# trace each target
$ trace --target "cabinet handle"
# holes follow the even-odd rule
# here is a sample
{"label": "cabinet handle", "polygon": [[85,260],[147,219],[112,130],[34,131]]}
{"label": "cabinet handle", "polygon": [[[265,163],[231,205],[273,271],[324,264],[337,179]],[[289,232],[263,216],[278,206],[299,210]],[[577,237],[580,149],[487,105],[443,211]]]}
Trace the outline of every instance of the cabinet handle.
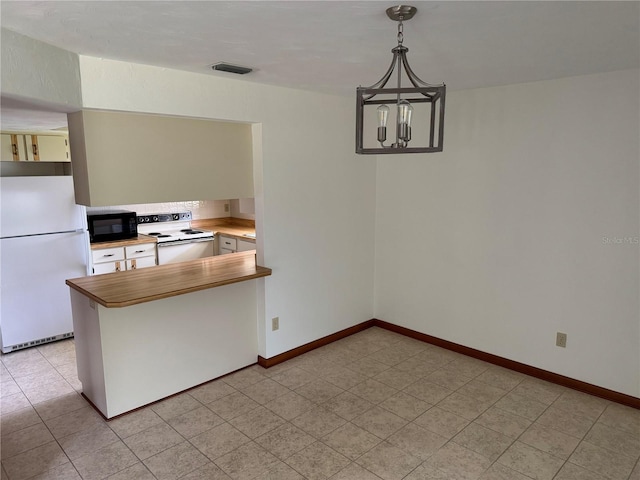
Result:
{"label": "cabinet handle", "polygon": [[34,156],[38,156],[38,148],[37,144],[33,144],[32,147]]}
{"label": "cabinet handle", "polygon": [[143,253],[146,251],[144,250],[139,250],[135,251],[135,253]]}
{"label": "cabinet handle", "polygon": [[[12,150],[13,161],[19,161],[21,160],[20,155],[18,144],[19,140],[17,135],[11,134],[13,135],[10,135]],[[24,146],[24,140],[21,135],[21,139]]]}
{"label": "cabinet handle", "polygon": [[110,257],[114,256],[114,254],[104,254],[103,257]]}

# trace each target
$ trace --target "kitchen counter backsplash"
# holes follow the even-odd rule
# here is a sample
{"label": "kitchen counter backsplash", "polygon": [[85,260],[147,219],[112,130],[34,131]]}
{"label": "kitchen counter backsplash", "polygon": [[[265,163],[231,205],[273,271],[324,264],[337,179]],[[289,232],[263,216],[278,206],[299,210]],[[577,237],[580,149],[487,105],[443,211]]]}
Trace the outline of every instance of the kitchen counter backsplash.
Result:
{"label": "kitchen counter backsplash", "polygon": [[101,213],[107,211],[116,209],[133,211],[140,215],[156,213],[174,213],[187,211],[191,211],[194,219],[222,218],[231,216],[230,200],[198,200],[194,201],[173,202],[146,204],[121,205],[104,207],[87,207],[87,213]]}

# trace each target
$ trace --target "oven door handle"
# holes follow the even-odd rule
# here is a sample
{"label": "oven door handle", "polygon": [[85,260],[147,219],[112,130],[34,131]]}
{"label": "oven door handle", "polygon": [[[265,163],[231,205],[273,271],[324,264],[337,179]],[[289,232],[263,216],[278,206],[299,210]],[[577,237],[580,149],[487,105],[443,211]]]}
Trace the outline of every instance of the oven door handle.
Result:
{"label": "oven door handle", "polygon": [[164,242],[160,243],[157,244],[158,248],[165,247],[167,247],[175,245],[180,245],[192,243],[207,242],[209,242],[214,241],[214,237],[209,237],[205,238],[197,238],[185,240],[180,240],[168,242]]}

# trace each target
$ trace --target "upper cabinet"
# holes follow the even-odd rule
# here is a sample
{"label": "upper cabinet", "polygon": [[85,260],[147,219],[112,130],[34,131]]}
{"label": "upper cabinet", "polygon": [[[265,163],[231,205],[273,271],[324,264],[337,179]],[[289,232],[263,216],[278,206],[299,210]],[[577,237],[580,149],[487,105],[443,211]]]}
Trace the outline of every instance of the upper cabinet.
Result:
{"label": "upper cabinet", "polygon": [[26,135],[27,145],[27,159],[33,161],[70,161],[69,144],[68,137],[55,135]]}
{"label": "upper cabinet", "polygon": [[70,162],[69,144],[68,137],[64,135],[32,134],[19,134],[7,132],[1,134],[1,161],[8,161]]}
{"label": "upper cabinet", "polygon": [[5,133],[0,134],[1,142],[1,161],[27,161],[26,146],[24,135]]}
{"label": "upper cabinet", "polygon": [[69,134],[76,199],[77,203],[88,206],[101,206],[184,201],[203,198],[215,200],[220,199],[254,197],[251,124],[247,124],[155,115],[106,111],[83,110],[68,115]]}

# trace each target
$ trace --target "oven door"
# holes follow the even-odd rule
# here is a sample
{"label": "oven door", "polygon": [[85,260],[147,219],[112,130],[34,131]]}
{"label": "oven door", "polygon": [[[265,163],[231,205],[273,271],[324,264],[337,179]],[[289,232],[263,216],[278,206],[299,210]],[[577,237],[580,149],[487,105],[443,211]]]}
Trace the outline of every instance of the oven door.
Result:
{"label": "oven door", "polygon": [[158,265],[163,265],[208,257],[214,255],[214,238],[204,238],[202,239],[196,239],[172,242],[158,243]]}

